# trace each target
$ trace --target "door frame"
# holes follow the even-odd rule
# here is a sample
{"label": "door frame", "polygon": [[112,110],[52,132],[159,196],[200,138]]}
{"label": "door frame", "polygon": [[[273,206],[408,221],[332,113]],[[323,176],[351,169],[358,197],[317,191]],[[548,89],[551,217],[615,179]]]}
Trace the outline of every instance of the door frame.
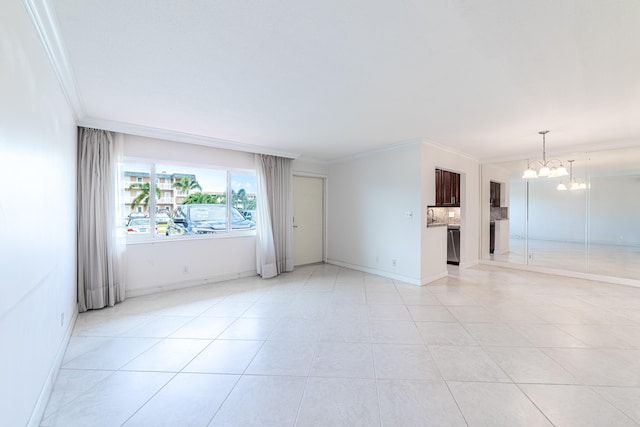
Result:
{"label": "door frame", "polygon": [[[322,218],[322,262],[327,263],[327,251],[328,243],[327,236],[328,200],[327,194],[328,190],[328,175],[309,173],[305,172],[301,172],[293,171],[293,177],[300,177],[322,179],[322,201],[323,205]],[[296,196],[292,193],[292,199]]]}

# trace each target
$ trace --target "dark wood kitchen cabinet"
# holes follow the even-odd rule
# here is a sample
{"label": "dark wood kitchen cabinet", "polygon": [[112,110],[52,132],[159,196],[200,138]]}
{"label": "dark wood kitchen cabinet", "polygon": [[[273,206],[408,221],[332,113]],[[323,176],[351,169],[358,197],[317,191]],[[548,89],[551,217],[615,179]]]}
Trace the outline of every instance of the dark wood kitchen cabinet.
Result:
{"label": "dark wood kitchen cabinet", "polygon": [[441,207],[460,207],[460,174],[440,169],[436,169],[436,206]]}
{"label": "dark wood kitchen cabinet", "polygon": [[501,205],[500,198],[501,200],[501,184],[496,182],[490,181],[490,206],[493,207],[500,207]]}

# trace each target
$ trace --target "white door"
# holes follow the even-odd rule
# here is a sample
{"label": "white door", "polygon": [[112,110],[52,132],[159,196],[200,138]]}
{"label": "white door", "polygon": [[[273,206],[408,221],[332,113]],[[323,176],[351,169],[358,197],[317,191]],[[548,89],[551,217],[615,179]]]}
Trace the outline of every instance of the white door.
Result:
{"label": "white door", "polygon": [[321,178],[294,176],[293,185],[294,241],[294,265],[302,265],[321,262],[323,261],[323,188],[324,180]]}

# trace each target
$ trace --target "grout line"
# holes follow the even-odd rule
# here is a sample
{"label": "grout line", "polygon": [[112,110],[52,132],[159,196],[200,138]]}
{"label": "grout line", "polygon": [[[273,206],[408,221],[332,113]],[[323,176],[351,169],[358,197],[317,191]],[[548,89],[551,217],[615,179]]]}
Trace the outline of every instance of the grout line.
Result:
{"label": "grout line", "polygon": [[469,422],[466,417],[455,396],[451,389],[448,381],[447,380],[443,380],[444,383],[448,390],[450,395],[457,407],[459,412],[467,426],[469,426]]}

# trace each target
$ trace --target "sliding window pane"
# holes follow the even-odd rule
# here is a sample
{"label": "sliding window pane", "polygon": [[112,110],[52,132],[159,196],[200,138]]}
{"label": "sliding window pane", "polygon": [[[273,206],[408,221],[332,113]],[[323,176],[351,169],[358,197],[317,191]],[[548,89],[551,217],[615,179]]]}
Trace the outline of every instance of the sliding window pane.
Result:
{"label": "sliding window pane", "polygon": [[[255,174],[234,172],[230,174],[230,184],[232,196],[232,207],[235,208],[232,216],[237,212],[241,214],[243,218],[253,223],[244,225],[255,228],[255,221],[257,201],[256,192],[256,178]],[[234,218],[233,229],[239,229],[237,214]]]}
{"label": "sliding window pane", "polygon": [[157,232],[159,236],[186,235],[219,234],[227,232],[227,214],[226,203],[227,171],[220,169],[212,169],[178,165],[158,164],[156,168],[157,184],[162,195],[157,206],[156,218],[157,224]]}
{"label": "sliding window pane", "polygon": [[151,165],[147,164],[131,162],[124,162],[121,168],[122,173],[121,182],[124,188],[124,208],[123,212],[125,216],[122,219],[122,226],[126,229],[127,235],[133,238],[137,236],[150,236],[152,227],[150,225],[149,209],[153,201],[151,197],[152,188],[151,181]]}

